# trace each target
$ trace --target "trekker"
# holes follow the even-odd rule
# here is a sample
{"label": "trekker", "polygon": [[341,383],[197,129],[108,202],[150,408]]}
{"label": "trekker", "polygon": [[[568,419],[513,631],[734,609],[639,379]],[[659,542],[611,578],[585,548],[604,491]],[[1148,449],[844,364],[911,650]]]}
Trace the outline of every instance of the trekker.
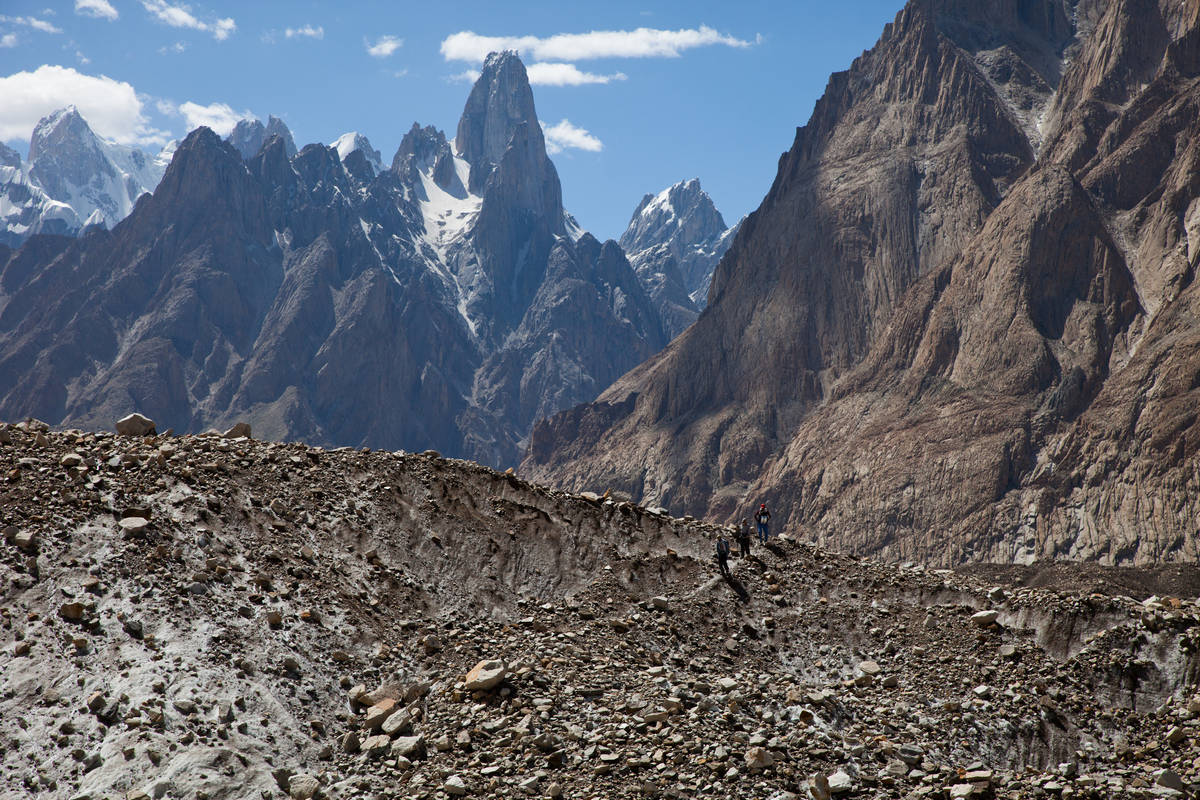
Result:
{"label": "trekker", "polygon": [[743,518],[740,524],[736,529],[735,535],[740,549],[740,558],[748,558],[750,554],[751,533],[749,523],[747,519]]}
{"label": "trekker", "polygon": [[757,530],[759,541],[765,545],[769,538],[769,526],[770,514],[765,503],[762,503],[758,511],[755,516],[755,520],[757,524]]}
{"label": "trekker", "polygon": [[728,564],[728,559],[730,552],[730,545],[728,539],[726,539],[723,533],[719,533],[716,542],[716,558],[722,575],[729,578],[731,575]]}

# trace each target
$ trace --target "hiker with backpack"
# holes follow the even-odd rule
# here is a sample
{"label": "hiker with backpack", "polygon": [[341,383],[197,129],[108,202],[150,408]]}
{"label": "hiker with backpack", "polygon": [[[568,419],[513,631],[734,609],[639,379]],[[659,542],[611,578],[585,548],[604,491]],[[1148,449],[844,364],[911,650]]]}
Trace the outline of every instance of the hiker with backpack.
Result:
{"label": "hiker with backpack", "polygon": [[743,518],[735,530],[736,541],[738,542],[740,551],[739,558],[748,558],[750,555],[751,533],[749,523],[747,519]]}
{"label": "hiker with backpack", "polygon": [[728,564],[728,559],[730,552],[730,544],[723,532],[718,534],[716,542],[716,558],[720,570],[723,576],[727,577],[731,577],[731,573]]}
{"label": "hiker with backpack", "polygon": [[757,530],[759,541],[765,545],[769,538],[769,526],[770,514],[765,503],[762,503],[759,509],[755,515],[755,520],[757,524]]}

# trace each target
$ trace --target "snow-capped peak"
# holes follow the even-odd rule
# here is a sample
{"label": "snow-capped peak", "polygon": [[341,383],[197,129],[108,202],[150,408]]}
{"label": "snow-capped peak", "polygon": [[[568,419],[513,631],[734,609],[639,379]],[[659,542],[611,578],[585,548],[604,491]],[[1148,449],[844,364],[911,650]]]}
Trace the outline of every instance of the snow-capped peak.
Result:
{"label": "snow-capped peak", "polygon": [[367,137],[357,132],[349,132],[344,134],[329,145],[337,151],[340,160],[344,161],[354,151],[361,151],[368,163],[376,175],[383,171],[383,166],[380,152],[372,148]]}
{"label": "snow-capped peak", "polygon": [[140,150],[104,139],[96,134],[74,106],[67,106],[42,117],[31,134],[28,163],[12,163],[0,189],[0,237],[16,242],[35,232],[72,233],[85,226],[95,224],[112,226],[129,214],[140,195],[154,190],[163,174],[168,158],[150,156]]}

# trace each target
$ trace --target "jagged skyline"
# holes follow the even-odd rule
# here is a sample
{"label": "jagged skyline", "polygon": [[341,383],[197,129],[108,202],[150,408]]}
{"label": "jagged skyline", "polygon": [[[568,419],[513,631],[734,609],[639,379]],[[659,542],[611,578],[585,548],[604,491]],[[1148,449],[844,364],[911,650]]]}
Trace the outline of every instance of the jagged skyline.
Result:
{"label": "jagged skyline", "polygon": [[363,133],[389,159],[414,120],[453,135],[463,91],[487,50],[508,47],[522,49],[534,84],[547,140],[563,180],[565,204],[601,239],[620,236],[638,199],[681,180],[697,176],[732,221],[756,208],[796,127],[806,121],[830,71],[846,69],[900,7],[898,0],[878,0],[850,9],[801,2],[784,9],[764,3],[656,5],[651,13],[637,4],[618,3],[586,11],[546,3],[466,4],[451,19],[431,9],[406,9],[404,16],[379,3],[332,9],[322,5],[136,2],[128,0],[36,3],[14,0],[0,19],[0,137],[24,155],[34,121],[72,101],[100,134],[154,151],[202,123],[225,135],[238,117],[279,115],[295,133],[297,145],[332,141],[351,130]]}

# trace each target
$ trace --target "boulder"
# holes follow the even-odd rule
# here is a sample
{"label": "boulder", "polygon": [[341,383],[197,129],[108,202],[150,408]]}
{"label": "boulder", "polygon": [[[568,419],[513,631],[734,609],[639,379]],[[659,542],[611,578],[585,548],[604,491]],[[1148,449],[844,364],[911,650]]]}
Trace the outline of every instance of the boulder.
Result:
{"label": "boulder", "polygon": [[238,438],[251,438],[251,428],[250,423],[244,422],[238,422],[222,434],[222,437],[227,439]]}
{"label": "boulder", "polygon": [[771,752],[765,748],[761,747],[750,747],[744,756],[746,765],[749,769],[756,770],[766,769],[774,764],[775,760]]}
{"label": "boulder", "polygon": [[144,436],[156,434],[156,427],[154,421],[139,413],[134,412],[116,421],[115,428],[118,434],[124,436]]}
{"label": "boulder", "polygon": [[828,779],[824,774],[818,773],[813,776],[809,788],[809,792],[814,800],[830,800],[831,796],[830,788]]}
{"label": "boulder", "polygon": [[370,736],[361,743],[361,752],[365,753],[368,757],[379,757],[386,753],[392,744],[391,738],[386,735],[380,734],[378,735]]}
{"label": "boulder", "polygon": [[998,619],[999,613],[995,610],[985,610],[976,613],[971,616],[971,621],[979,628],[986,628],[996,623]]}
{"label": "boulder", "polygon": [[293,800],[310,800],[319,792],[320,784],[316,777],[305,773],[298,773],[290,777],[288,789],[289,797]]}
{"label": "boulder", "polygon": [[85,610],[85,606],[79,602],[69,602],[61,605],[59,611],[59,616],[65,620],[75,622],[82,620]]}
{"label": "boulder", "polygon": [[388,719],[394,714],[397,709],[395,700],[391,698],[384,698],[367,709],[364,725],[367,729],[372,731],[379,730]]}
{"label": "boulder", "polygon": [[453,796],[461,796],[467,794],[467,789],[465,783],[462,778],[456,775],[451,775],[445,782],[442,787],[446,794]]}
{"label": "boulder", "polygon": [[502,682],[507,675],[507,669],[503,661],[492,659],[485,659],[476,664],[466,675],[465,688],[469,691],[486,691],[494,688]]}
{"label": "boulder", "polygon": [[835,796],[849,793],[853,788],[853,780],[844,770],[838,770],[828,777],[828,784],[831,795]]}
{"label": "boulder", "polygon": [[1170,769],[1164,768],[1154,774],[1154,784],[1160,786],[1179,792],[1185,792],[1185,787],[1184,782],[1180,776]]}
{"label": "boulder", "polygon": [[385,734],[392,736],[409,732],[412,726],[412,715],[406,710],[402,710],[394,712],[384,720],[380,727],[380,731]]}
{"label": "boulder", "polygon": [[424,738],[418,734],[414,736],[404,736],[396,738],[391,744],[391,750],[393,754],[410,758],[418,757],[424,753],[425,749],[425,745]]}

